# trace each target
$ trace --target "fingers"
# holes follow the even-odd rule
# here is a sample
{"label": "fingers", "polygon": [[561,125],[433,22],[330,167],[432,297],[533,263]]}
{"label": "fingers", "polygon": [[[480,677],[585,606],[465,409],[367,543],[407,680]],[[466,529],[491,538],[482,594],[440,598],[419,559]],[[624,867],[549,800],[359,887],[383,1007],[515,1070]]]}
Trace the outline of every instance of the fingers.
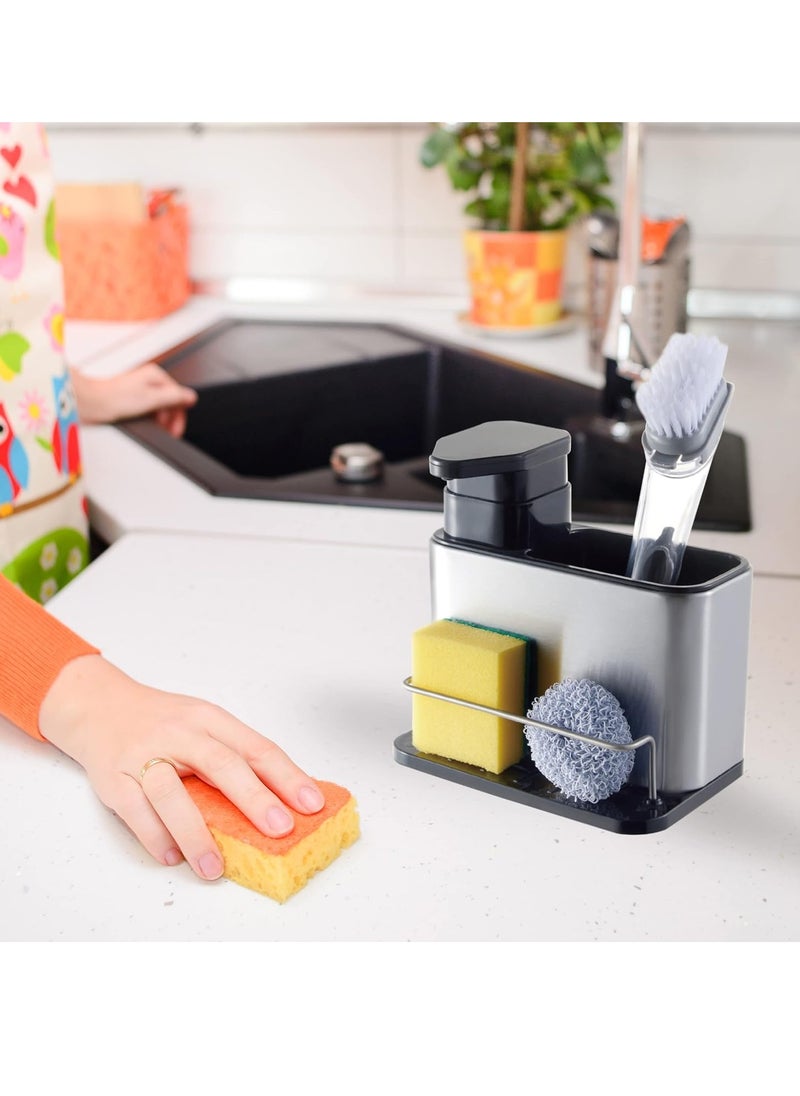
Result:
{"label": "fingers", "polygon": [[[197,402],[198,394],[192,389],[181,385],[156,363],[148,362],[115,376],[98,378],[81,375],[78,371],[72,371],[73,383],[75,389],[79,414],[84,423],[97,423],[114,422],[153,413],[163,409],[173,409],[185,411]],[[177,418],[170,428],[171,432],[186,425]]]}
{"label": "fingers", "polygon": [[150,391],[153,399],[159,401],[159,406],[166,408],[187,408],[192,406],[197,402],[198,396],[197,392],[190,388],[178,384],[169,378],[167,383],[160,383],[153,385]]}
{"label": "fingers", "polygon": [[119,816],[150,855],[161,864],[173,866],[182,861],[183,857],[175,839],[164,824],[145,796],[142,789],[127,775],[119,774],[109,787],[98,791],[103,802]]}
{"label": "fingers", "polygon": [[185,431],[187,420],[187,416],[186,411],[182,408],[170,408],[166,409],[161,409],[155,412],[155,421],[160,427],[176,438],[180,438]]}
{"label": "fingers", "polygon": [[150,855],[162,865],[175,866],[185,858],[195,873],[204,880],[215,880],[223,874],[223,862],[217,846],[199,811],[185,789],[178,773],[171,764],[159,764],[145,770],[140,781],[125,774],[118,774],[112,783],[97,787],[101,800],[119,816]]}
{"label": "fingers", "polygon": [[[198,875],[207,880],[219,878],[223,871],[223,862],[216,844],[195,804],[186,791],[176,769],[171,764],[162,763],[147,769],[142,775],[141,786],[146,802],[168,834],[174,839],[172,845],[177,847]],[[150,838],[149,820],[146,807],[140,807],[134,814],[134,822]],[[152,836],[155,840],[158,824],[153,824]]]}
{"label": "fingers", "polygon": [[[302,813],[314,813],[324,806],[324,798],[314,782],[275,745],[252,732],[263,748],[258,761],[268,780],[284,790],[284,800],[264,783],[245,759],[221,741],[209,738],[194,757],[181,757],[180,761],[221,791],[262,832],[271,837],[286,836],[294,827],[294,821],[283,802],[288,802]],[[149,851],[162,863],[170,863],[177,847],[198,875],[205,879],[219,878],[224,868],[217,847],[198,809],[186,791],[175,767],[167,762],[148,767],[141,775],[141,787],[151,811],[142,805],[130,810],[126,821]],[[214,712],[219,720],[238,724],[234,717]],[[247,738],[249,729],[243,724],[232,731]]]}
{"label": "fingers", "polygon": [[140,366],[130,374],[130,378],[143,386],[143,391],[147,392],[150,399],[154,401],[154,407],[189,407],[195,404],[198,398],[197,392],[191,388],[181,385],[161,367],[155,363],[151,362]]}
{"label": "fingers", "polygon": [[154,363],[148,363],[140,369],[147,370],[147,382],[151,407],[156,423],[174,438],[181,438],[185,432],[187,421],[187,410],[197,402],[198,395],[193,389],[179,385],[159,366]]}
{"label": "fingers", "polygon": [[[171,754],[181,771],[190,770],[221,791],[262,833],[277,838],[289,834],[295,822],[285,803],[301,813],[312,814],[323,808],[325,799],[317,785],[279,747],[222,710],[203,703],[202,722],[207,726],[204,735],[180,735],[179,749]],[[123,785],[116,784],[113,795],[104,800],[117,812],[151,855],[162,864],[176,864],[183,856],[197,875],[206,880],[220,878],[224,866],[217,846],[198,808],[184,787],[177,767],[165,762],[149,766],[135,778],[133,772],[121,777]],[[223,736],[233,740],[242,753],[223,742]]]}
{"label": "fingers", "polygon": [[[277,745],[223,709],[212,709],[209,719],[209,732],[232,751],[246,760],[250,769],[260,778],[259,782],[271,789],[281,799],[301,814],[315,814],[324,806],[324,796],[317,783],[302,769]],[[247,813],[226,789],[221,788],[243,811]],[[259,823],[248,814],[252,821],[261,828]],[[216,784],[215,778],[209,773],[209,778]]]}
{"label": "fingers", "polygon": [[[145,690],[144,715],[126,745],[114,774],[107,774],[105,754],[86,766],[103,801],[117,812],[151,855],[162,864],[175,864],[184,856],[196,874],[206,880],[220,877],[224,868],[219,850],[200,812],[182,782],[181,774],[194,773],[219,790],[264,834],[278,838],[292,832],[295,818],[288,807],[301,814],[316,814],[325,804],[320,787],[277,745],[217,706],[192,698]],[[170,759],[148,764],[148,759]]]}
{"label": "fingers", "polygon": [[289,761],[285,754],[272,744],[268,742],[270,760],[261,773],[257,772],[253,763],[220,741],[212,740],[191,762],[191,768],[210,784],[217,788],[263,833],[272,837],[286,836],[294,827],[294,818],[286,807],[286,803],[303,813],[316,813],[324,804],[323,796],[306,775]]}

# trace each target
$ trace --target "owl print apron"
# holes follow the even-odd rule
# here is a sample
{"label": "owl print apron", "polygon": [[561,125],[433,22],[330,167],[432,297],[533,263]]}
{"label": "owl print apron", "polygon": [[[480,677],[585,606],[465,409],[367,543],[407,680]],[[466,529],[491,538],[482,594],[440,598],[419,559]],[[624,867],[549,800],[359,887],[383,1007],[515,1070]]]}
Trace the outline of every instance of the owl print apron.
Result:
{"label": "owl print apron", "polygon": [[45,602],[84,568],[88,561],[88,518],[82,486],[76,405],[63,351],[63,278],[54,231],[54,189],[44,128],[36,124],[0,123],[0,572],[38,601]]}

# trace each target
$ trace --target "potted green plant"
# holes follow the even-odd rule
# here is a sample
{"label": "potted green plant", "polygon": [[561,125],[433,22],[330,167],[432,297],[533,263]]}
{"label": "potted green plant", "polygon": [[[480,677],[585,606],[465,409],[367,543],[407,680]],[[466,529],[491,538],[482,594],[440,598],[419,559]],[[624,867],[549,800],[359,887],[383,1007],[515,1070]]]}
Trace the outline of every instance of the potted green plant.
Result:
{"label": "potted green plant", "polygon": [[421,146],[420,159],[425,168],[443,167],[454,189],[472,194],[463,212],[478,223],[476,228],[467,230],[464,237],[472,304],[469,321],[485,327],[533,328],[557,322],[563,316],[563,275],[568,227],[595,211],[616,208],[605,190],[610,183],[608,157],[622,140],[622,124],[597,122],[497,123],[437,124]]}

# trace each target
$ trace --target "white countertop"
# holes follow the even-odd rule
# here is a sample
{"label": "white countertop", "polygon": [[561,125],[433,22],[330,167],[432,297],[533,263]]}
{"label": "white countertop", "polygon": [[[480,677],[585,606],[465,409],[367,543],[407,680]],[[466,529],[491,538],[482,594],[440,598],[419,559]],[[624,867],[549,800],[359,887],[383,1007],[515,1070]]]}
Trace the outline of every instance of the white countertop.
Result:
{"label": "white countertop", "polygon": [[[692,328],[717,334],[731,346],[726,374],[737,386],[727,425],[746,436],[755,528],[748,534],[694,534],[691,543],[741,553],[754,564],[754,589],[744,777],[663,833],[638,838],[615,835],[423,775],[393,761],[392,741],[410,728],[410,699],[400,682],[410,671],[410,634],[429,619],[427,541],[441,518],[428,512],[224,499],[208,495],[112,427],[84,429],[84,456],[93,521],[113,546],[51,603],[51,609],[135,677],[165,688],[196,693],[219,702],[278,740],[313,774],[348,785],[361,806],[363,837],[283,908],[227,882],[203,884],[186,868],[159,868],[102,806],[73,762],[8,727],[0,726],[4,758],[0,771],[0,817],[15,842],[0,853],[1,937],[37,940],[794,940],[800,927],[800,842],[797,801],[800,752],[795,709],[800,610],[797,415],[800,405],[800,347],[796,325],[726,323]],[[587,365],[586,331],[502,345],[462,334],[452,312],[425,303],[376,300],[362,302],[236,309],[202,298],[157,325],[69,325],[70,360],[100,375],[134,365],[232,311],[288,318],[375,319],[488,349],[599,386]],[[31,783],[35,779],[42,811],[31,810]]]}
{"label": "white countertop", "polygon": [[203,883],[185,865],[170,869],[157,865],[97,800],[74,762],[8,726],[0,726],[3,758],[0,827],[8,835],[0,854],[3,937],[34,940],[607,941],[795,940],[800,906],[800,838],[796,790],[800,784],[800,746],[792,700],[800,627],[800,583],[755,578],[745,776],[659,835],[621,836],[472,790],[399,765],[393,760],[393,740],[410,728],[410,697],[400,684],[410,669],[410,634],[428,619],[428,562],[421,551],[208,535],[132,534],[124,537],[51,603],[57,616],[101,646],[107,656],[150,685],[207,696],[279,741],[309,772],[347,785],[360,803],[362,838],[283,906],[227,881]]}

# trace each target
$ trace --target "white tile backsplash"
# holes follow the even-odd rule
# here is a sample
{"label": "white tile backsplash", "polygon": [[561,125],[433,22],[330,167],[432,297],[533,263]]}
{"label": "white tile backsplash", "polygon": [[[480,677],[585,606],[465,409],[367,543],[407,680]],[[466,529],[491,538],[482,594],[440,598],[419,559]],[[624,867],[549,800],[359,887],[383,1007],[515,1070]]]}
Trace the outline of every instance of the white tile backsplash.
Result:
{"label": "white tile backsplash", "polygon": [[460,229],[454,228],[447,232],[426,231],[406,231],[400,234],[399,273],[401,279],[410,283],[430,285],[440,282],[456,283],[459,289],[466,286],[462,233]]}
{"label": "white tile backsplash", "polygon": [[388,231],[377,232],[330,230],[269,231],[259,228],[240,230],[197,225],[192,233],[190,262],[193,276],[198,280],[233,277],[275,277],[357,282],[387,286],[396,281],[397,260],[395,235]]}
{"label": "white tile backsplash", "polygon": [[800,240],[800,204],[797,197],[800,174],[800,131],[780,134],[768,130],[744,134],[740,132],[652,133],[647,142],[643,163],[645,192],[682,211],[693,226],[698,240],[713,238],[730,244],[740,241],[769,245],[788,239]]}
{"label": "white tile backsplash", "polygon": [[[237,275],[300,278],[446,292],[458,291],[465,285],[461,235],[467,224],[462,211],[467,195],[452,192],[442,170],[427,170],[419,164],[419,149],[428,129],[423,124],[192,127],[187,126],[49,127],[55,170],[62,181],[115,181],[134,178],[147,186],[177,185],[184,189],[192,214],[192,274],[199,279]],[[800,165],[800,127],[681,125],[647,126],[643,159],[645,201],[686,214],[692,228],[692,284],[697,287],[800,292],[800,204],[796,197]],[[569,297],[580,295],[585,278],[585,248],[581,231],[571,238],[566,277]],[[611,193],[620,193],[618,176]]]}
{"label": "white tile backsplash", "polygon": [[212,228],[294,230],[304,233],[314,230],[393,230],[395,226],[397,178],[394,160],[395,137],[391,130],[351,130],[330,132],[288,127],[251,133],[210,129],[198,134],[178,129],[88,133],[57,130],[50,138],[55,172],[62,181],[112,181],[130,177],[148,186],[181,186],[188,196],[196,225]]}
{"label": "white tile backsplash", "polygon": [[467,224],[463,209],[471,198],[466,192],[454,192],[443,170],[438,167],[430,169],[422,166],[419,161],[420,150],[428,131],[425,127],[414,127],[398,133],[398,169],[400,200],[400,228],[402,232],[417,233],[421,232],[459,234]]}
{"label": "white tile backsplash", "polygon": [[800,239],[788,239],[759,242],[741,241],[731,242],[700,239],[696,241],[692,250],[692,284],[699,287],[739,290],[769,290],[800,292]]}

